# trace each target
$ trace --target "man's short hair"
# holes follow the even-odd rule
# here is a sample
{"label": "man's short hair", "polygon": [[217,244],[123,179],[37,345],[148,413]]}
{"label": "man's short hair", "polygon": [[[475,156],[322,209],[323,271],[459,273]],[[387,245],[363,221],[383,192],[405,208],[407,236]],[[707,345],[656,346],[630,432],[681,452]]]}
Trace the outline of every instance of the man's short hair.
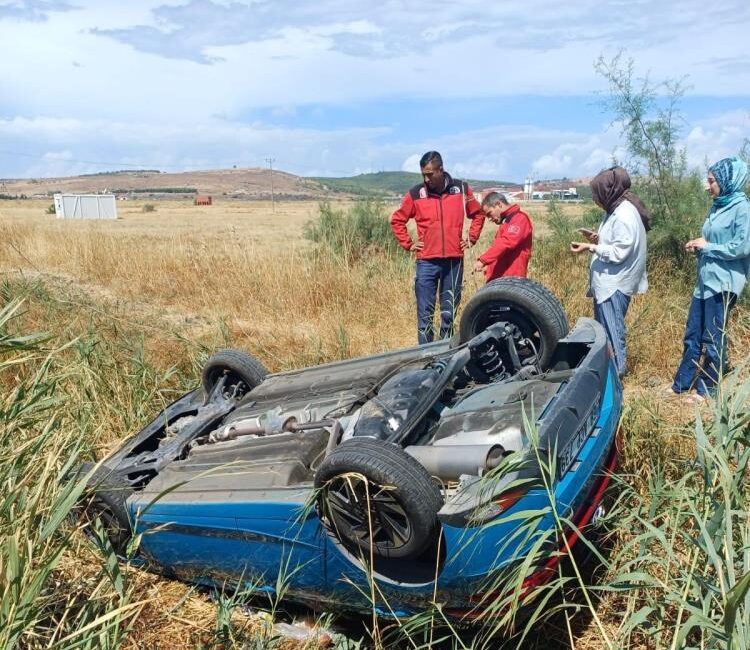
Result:
{"label": "man's short hair", "polygon": [[501,193],[493,191],[489,193],[483,198],[481,206],[483,208],[491,208],[496,206],[500,204],[507,206],[509,205],[509,201],[505,195]]}
{"label": "man's short hair", "polygon": [[421,157],[420,162],[420,168],[424,168],[427,164],[431,162],[435,162],[438,166],[443,167],[443,162],[442,157],[440,153],[436,151],[428,151]]}

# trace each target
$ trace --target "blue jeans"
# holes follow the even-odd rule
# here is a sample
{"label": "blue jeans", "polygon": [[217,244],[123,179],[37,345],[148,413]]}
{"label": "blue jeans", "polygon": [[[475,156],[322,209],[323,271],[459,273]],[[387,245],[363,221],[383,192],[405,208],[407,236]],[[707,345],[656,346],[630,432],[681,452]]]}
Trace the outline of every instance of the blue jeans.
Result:
{"label": "blue jeans", "polygon": [[[677,393],[685,392],[695,387],[697,393],[701,395],[712,393],[720,376],[727,370],[727,343],[726,324],[737,297],[734,293],[727,292],[714,295],[704,299],[693,297],[689,310],[685,329],[683,357],[675,376],[672,388]],[[702,353],[704,358],[701,364]]]}
{"label": "blue jeans", "polygon": [[463,258],[438,258],[432,259],[416,260],[415,292],[417,305],[418,344],[422,344],[434,341],[434,328],[433,321],[437,292],[440,297],[440,338],[446,338],[452,336],[454,316],[460,302],[461,294],[463,270]]}
{"label": "blue jeans", "polygon": [[599,303],[594,299],[594,317],[604,328],[614,353],[615,363],[619,376],[623,377],[626,373],[626,339],[625,318],[629,305],[631,297],[618,290],[604,302]]}

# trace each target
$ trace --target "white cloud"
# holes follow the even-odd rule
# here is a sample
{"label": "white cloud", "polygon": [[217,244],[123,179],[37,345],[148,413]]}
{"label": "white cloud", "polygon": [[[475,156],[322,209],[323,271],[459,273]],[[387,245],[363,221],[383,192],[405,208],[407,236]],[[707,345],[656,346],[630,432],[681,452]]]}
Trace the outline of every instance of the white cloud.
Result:
{"label": "white cloud", "polygon": [[565,141],[532,162],[532,177],[541,178],[581,177],[593,175],[602,169],[611,165],[615,159],[621,161],[625,158],[625,152],[619,147],[616,133],[610,128],[601,134],[593,135],[580,134],[574,141]]}
{"label": "white cloud", "polygon": [[413,153],[406,158],[403,162],[401,166],[401,171],[416,173],[420,173],[420,166],[419,164],[422,154],[418,153]]}
{"label": "white cloud", "polygon": [[[592,175],[616,162],[628,163],[628,154],[620,138],[618,123],[599,134],[591,135],[582,134],[574,140],[565,141],[538,157],[532,162],[533,176],[540,178],[587,176]],[[750,138],[750,111],[735,110],[721,113],[696,121],[677,146],[684,147],[687,153],[687,162],[690,169],[705,170],[706,166],[724,157],[736,155],[746,138]]]}
{"label": "white cloud", "polygon": [[706,165],[725,157],[736,155],[745,138],[750,138],[750,110],[738,110],[718,114],[696,122],[685,138],[685,144],[688,154],[688,163],[693,167],[705,169]]}
{"label": "white cloud", "polygon": [[[588,95],[605,84],[593,71],[592,62],[602,52],[612,53],[624,42],[637,53],[638,70],[657,78],[675,78],[689,72],[694,92],[717,98],[750,94],[750,51],[745,33],[750,6],[745,0],[732,0],[711,9],[709,26],[704,22],[705,5],[697,0],[610,2],[589,1],[553,5],[537,0],[525,4],[491,3],[469,0],[442,6],[438,13],[427,0],[406,4],[392,0],[376,3],[351,0],[290,1],[135,0],[125,3],[28,0],[11,4],[25,11],[0,15],[0,132],[4,150],[26,152],[30,158],[0,156],[0,174],[37,173],[79,160],[146,162],[150,166],[213,165],[245,158],[260,161],[270,153],[289,171],[339,173],[402,165],[416,172],[422,151],[439,147],[446,159],[446,167],[466,176],[520,178],[535,168],[540,175],[583,175],[608,164],[620,138],[597,124],[563,128],[550,119],[541,126],[506,126],[501,113],[492,128],[474,129],[471,110],[452,117],[449,135],[417,136],[378,115],[378,102],[465,100],[468,107],[492,97],[521,95],[531,103],[562,95]],[[747,118],[721,110],[720,98],[716,117],[695,119],[685,139],[692,165],[735,151],[748,132]],[[353,129],[319,118],[315,128],[293,128],[308,105],[331,107],[356,104],[372,107],[370,128]],[[291,124],[292,129],[252,123],[263,108],[271,120]],[[45,160],[45,152],[72,152],[69,162]],[[719,56],[715,44],[720,33],[722,48]]]}

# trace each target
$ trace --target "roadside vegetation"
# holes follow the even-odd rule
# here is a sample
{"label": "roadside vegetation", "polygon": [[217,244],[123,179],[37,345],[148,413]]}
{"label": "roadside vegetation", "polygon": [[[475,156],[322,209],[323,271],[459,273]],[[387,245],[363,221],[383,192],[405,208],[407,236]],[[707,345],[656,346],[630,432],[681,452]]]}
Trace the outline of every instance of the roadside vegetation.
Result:
{"label": "roadside vegetation", "polygon": [[[196,385],[204,359],[216,348],[231,345],[254,353],[272,370],[288,369],[410,345],[414,342],[413,259],[394,246],[387,225],[388,208],[373,200],[346,207],[323,204],[305,233],[284,248],[240,241],[231,227],[212,237],[159,236],[96,223],[71,230],[0,219],[0,539],[0,648],[316,648],[315,641],[280,640],[271,623],[284,619],[275,602],[260,602],[272,615],[247,616],[243,609],[260,605],[247,591],[199,590],[120,564],[97,523],[69,516],[82,489],[81,481],[65,479],[79,462],[100,458],[179,395]],[[746,297],[732,316],[730,355],[735,367],[716,400],[701,408],[661,396],[658,387],[670,379],[681,354],[683,329],[692,285],[693,264],[676,245],[697,232],[707,207],[699,173],[680,166],[674,133],[659,143],[653,131],[666,117],[640,100],[623,104],[617,120],[651,135],[655,146],[628,141],[629,165],[644,166],[636,187],[655,212],[648,294],[635,298],[628,317],[630,374],[625,381],[622,462],[611,509],[601,524],[598,550],[602,567],[593,577],[577,561],[537,594],[529,621],[518,621],[510,647],[549,648],[750,648],[750,531],[747,469],[750,458],[750,313]],[[487,634],[513,624],[511,603],[519,596],[522,574],[508,576],[491,618],[479,634],[455,629],[444,622],[439,608],[397,625],[366,619],[338,642],[338,648],[397,647],[497,648],[501,643]],[[536,216],[537,236],[530,273],[560,298],[571,322],[591,312],[585,293],[588,261],[568,255],[567,246],[576,226],[594,224],[599,212],[589,204],[578,210],[549,202],[546,214]],[[647,92],[621,58],[601,68],[626,97]],[[664,177],[648,166],[652,149],[671,163]],[[480,287],[480,278],[466,273],[466,297]],[[493,236],[489,224],[479,247]]]}

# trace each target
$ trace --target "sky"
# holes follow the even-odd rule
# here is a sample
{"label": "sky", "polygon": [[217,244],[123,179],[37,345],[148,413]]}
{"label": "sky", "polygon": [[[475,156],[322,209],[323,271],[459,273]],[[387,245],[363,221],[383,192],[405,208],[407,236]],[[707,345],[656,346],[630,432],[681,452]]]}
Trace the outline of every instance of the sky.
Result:
{"label": "sky", "polygon": [[597,57],[633,59],[635,75],[652,81],[682,80],[687,90],[681,101],[681,139],[690,165],[704,170],[706,163],[736,153],[750,134],[750,1],[729,0],[713,5],[702,0],[581,0],[571,3],[454,0],[450,2],[330,0],[170,1],[0,0],[0,178],[44,177],[140,168],[168,171],[267,166],[303,175],[341,176],[381,170],[418,171],[418,159],[428,149],[442,152],[446,169],[457,176],[480,179],[575,178],[592,175],[616,159],[628,162],[616,117],[602,105],[608,85],[593,67]]}

